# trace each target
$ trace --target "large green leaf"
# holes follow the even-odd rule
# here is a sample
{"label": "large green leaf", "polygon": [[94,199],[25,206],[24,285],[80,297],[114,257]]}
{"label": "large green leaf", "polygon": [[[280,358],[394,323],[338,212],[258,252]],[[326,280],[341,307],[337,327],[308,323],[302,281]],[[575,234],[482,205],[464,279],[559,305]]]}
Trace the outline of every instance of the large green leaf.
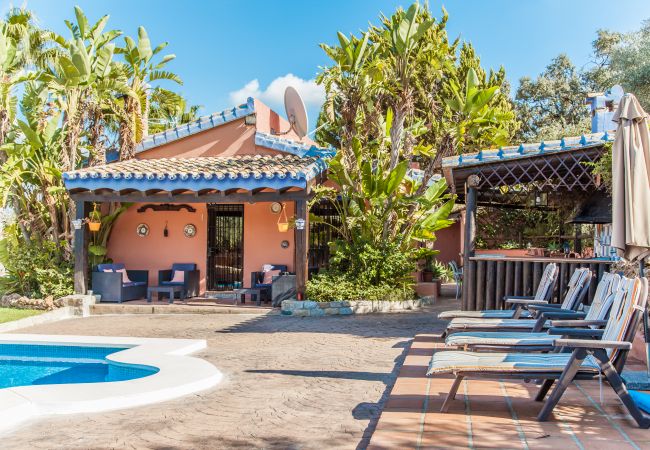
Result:
{"label": "large green leaf", "polygon": [[81,38],[84,39],[88,30],[88,21],[86,16],[83,11],[79,6],[74,6],[75,15],[77,20],[77,24]]}
{"label": "large green leaf", "polygon": [[387,195],[391,195],[395,193],[401,184],[407,172],[408,168],[408,161],[405,160],[401,162],[392,170],[388,176],[385,188],[385,192]]}
{"label": "large green leaf", "polygon": [[30,127],[30,125],[22,120],[18,119],[17,121],[22,132],[32,148],[35,150],[37,150],[41,148],[43,144],[40,137],[38,133]]}
{"label": "large green leaf", "polygon": [[153,52],[151,48],[151,43],[145,28],[141,26],[138,29],[138,51],[140,58],[146,62],[148,62],[153,55]]}

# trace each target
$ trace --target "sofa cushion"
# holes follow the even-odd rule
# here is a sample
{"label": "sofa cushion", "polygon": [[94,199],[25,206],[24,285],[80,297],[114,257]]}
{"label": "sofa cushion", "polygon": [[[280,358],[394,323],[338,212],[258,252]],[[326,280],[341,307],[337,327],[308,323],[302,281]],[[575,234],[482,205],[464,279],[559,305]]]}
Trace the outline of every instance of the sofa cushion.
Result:
{"label": "sofa cushion", "polygon": [[177,270],[174,270],[172,279],[169,282],[182,284],[185,282],[185,271],[179,269],[175,269]]}
{"label": "sofa cushion", "polygon": [[279,270],[271,270],[264,272],[264,276],[262,282],[264,284],[270,285],[273,281],[273,277],[278,276],[280,275],[281,271]]}
{"label": "sofa cushion", "polygon": [[180,286],[184,285],[184,282],[163,281],[162,281],[160,284],[162,285],[171,286]]}
{"label": "sofa cushion", "polygon": [[127,284],[132,282],[131,281],[127,274],[126,269],[123,268],[115,270],[115,272],[120,273],[122,273],[122,280],[123,284]]}
{"label": "sofa cushion", "polygon": [[143,281],[131,281],[123,283],[123,287],[145,286],[146,286],[147,283]]}
{"label": "sofa cushion", "polygon": [[191,271],[196,270],[196,264],[192,263],[176,263],[172,264],[172,270],[175,271]]}
{"label": "sofa cushion", "polygon": [[97,268],[98,268],[99,271],[106,271],[107,269],[111,271],[117,271],[120,269],[125,269],[125,265],[122,263],[116,263],[108,264],[110,263],[107,263],[103,264],[98,264]]}

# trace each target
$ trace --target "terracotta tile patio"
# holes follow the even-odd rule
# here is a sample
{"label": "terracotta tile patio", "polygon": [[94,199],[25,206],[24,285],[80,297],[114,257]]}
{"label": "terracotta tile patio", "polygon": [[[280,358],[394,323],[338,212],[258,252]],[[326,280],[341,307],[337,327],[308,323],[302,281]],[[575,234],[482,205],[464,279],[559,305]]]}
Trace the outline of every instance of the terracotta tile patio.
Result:
{"label": "terracotta tile patio", "polygon": [[[564,396],[549,422],[536,422],[536,416],[542,404],[532,400],[538,390],[536,384],[511,381],[485,380],[466,380],[459,390],[457,398],[447,413],[440,413],[439,410],[452,382],[452,376],[425,377],[427,366],[435,349],[444,347],[437,335],[417,335],[413,340],[370,442],[369,449],[440,449],[444,448],[505,449],[631,449],[650,448],[650,430],[639,429],[626,412],[622,404],[608,386],[603,385],[603,401],[601,405],[599,383],[582,381],[573,385]],[[630,360],[628,367],[638,365],[638,361]]]}

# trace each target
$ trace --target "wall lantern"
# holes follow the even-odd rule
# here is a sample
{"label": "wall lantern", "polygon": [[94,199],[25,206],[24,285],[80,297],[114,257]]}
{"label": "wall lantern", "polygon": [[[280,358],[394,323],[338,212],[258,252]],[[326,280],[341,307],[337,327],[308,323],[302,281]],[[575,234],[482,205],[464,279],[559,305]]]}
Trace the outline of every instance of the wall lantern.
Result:
{"label": "wall lantern", "polygon": [[295,228],[298,230],[304,230],[306,222],[305,219],[299,218],[295,220]]}
{"label": "wall lantern", "polygon": [[77,230],[81,229],[83,225],[83,220],[81,219],[76,219],[72,220],[73,229]]}

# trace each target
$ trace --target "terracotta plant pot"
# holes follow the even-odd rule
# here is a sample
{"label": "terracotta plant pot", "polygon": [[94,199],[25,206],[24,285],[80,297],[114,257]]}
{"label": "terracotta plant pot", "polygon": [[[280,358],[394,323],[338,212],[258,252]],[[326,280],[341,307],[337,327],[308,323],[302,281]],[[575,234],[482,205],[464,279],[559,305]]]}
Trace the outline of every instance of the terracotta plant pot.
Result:
{"label": "terracotta plant pot", "polygon": [[100,230],[101,222],[88,222],[89,231],[96,232]]}
{"label": "terracotta plant pot", "polygon": [[283,233],[288,231],[289,227],[289,224],[287,223],[280,222],[276,225],[278,225],[278,230]]}

